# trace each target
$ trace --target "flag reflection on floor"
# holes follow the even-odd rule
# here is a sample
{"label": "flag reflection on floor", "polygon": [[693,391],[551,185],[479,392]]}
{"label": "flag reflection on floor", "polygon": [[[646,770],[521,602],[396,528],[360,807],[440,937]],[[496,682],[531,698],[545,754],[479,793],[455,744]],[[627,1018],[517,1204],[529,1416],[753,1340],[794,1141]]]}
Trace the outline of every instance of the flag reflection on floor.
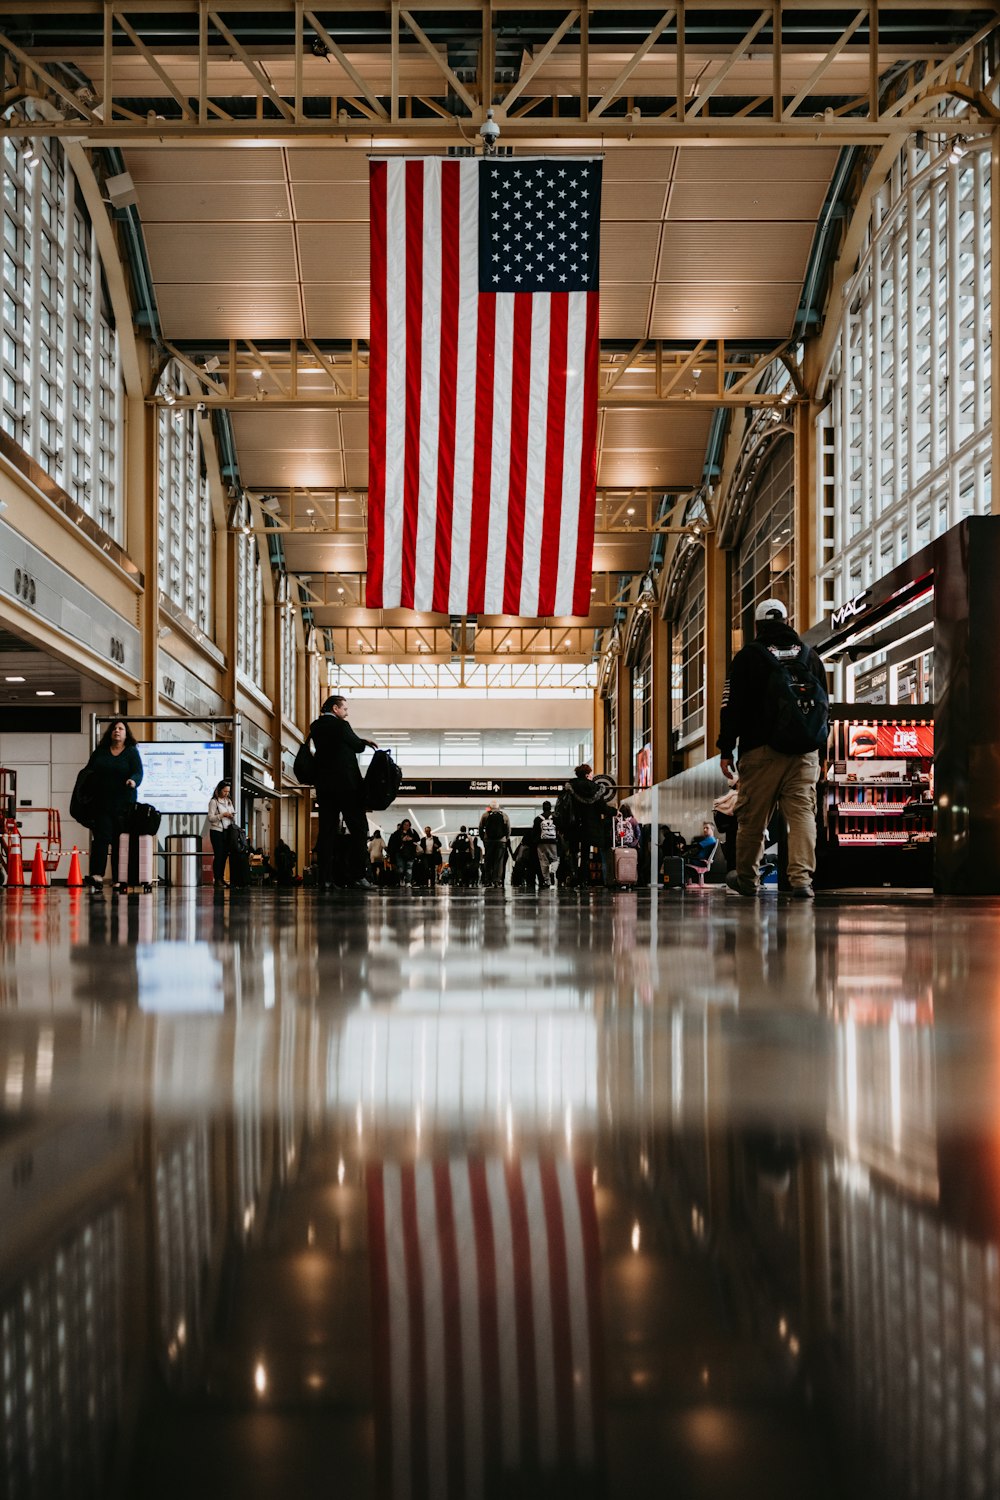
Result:
{"label": "flag reflection on floor", "polygon": [[381,1495],[395,1500],[439,1496],[446,1500],[490,1500],[499,1495],[596,1495],[603,1468],[598,1234],[590,1167],[550,1157],[516,1159],[466,1158],[370,1166],[367,1176],[375,1351],[377,1440]]}

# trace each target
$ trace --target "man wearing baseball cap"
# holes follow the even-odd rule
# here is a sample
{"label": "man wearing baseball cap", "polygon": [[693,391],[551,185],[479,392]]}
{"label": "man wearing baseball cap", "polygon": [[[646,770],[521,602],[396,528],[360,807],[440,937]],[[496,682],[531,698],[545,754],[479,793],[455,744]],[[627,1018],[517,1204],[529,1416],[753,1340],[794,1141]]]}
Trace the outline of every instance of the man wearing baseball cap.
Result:
{"label": "man wearing baseball cap", "polygon": [[739,745],[736,851],[735,871],[727,878],[731,888],[742,897],[754,898],[759,892],[759,869],[767,826],[777,810],[787,823],[787,875],[792,897],[812,899],[816,835],[816,796],[820,751],[825,748],[828,725],[828,701],[825,670],[817,652],[804,644],[788,623],[788,609],[782,601],[771,598],[760,603],[755,610],[756,638],[735,655],[723,693],[718,741],[723,773],[732,780],[737,776],[735,753]]}

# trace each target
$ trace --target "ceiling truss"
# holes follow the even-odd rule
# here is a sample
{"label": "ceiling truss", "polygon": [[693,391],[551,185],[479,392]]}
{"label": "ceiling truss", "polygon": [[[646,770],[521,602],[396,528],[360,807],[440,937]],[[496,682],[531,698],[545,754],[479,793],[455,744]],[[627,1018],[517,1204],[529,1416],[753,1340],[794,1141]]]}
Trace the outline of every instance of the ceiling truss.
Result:
{"label": "ceiling truss", "polygon": [[[154,404],[179,408],[253,410],[263,405],[297,409],[368,409],[369,362],[367,345],[356,339],[347,348],[327,349],[312,340],[297,340],[278,346],[236,340],[206,356],[166,341],[161,347],[166,356],[179,362],[189,376],[189,394],[157,393],[150,398]],[[767,407],[781,404],[778,394],[756,390],[756,382],[776,359],[784,358],[795,380],[797,371],[789,355],[789,341],[750,348],[721,339],[703,339],[678,346],[661,340],[640,340],[628,351],[601,348],[598,407]]]}
{"label": "ceiling truss", "polygon": [[[4,0],[4,109],[30,96],[45,98],[54,118],[32,120],[35,133],[72,136],[92,146],[306,140],[332,135],[363,147],[474,146],[487,107],[493,107],[506,144],[550,140],[700,142],[875,143],[901,130],[922,128],[922,101],[936,91],[960,92],[972,107],[973,119],[941,122],[944,131],[997,117],[986,96],[986,55],[981,45],[996,28],[995,8],[954,0],[871,0],[833,7],[821,0],[677,0],[633,0],[624,16],[616,0],[596,0],[559,9],[548,0],[450,0],[433,4],[388,0],[365,11],[383,20],[360,37],[356,0],[231,0],[218,10],[204,0],[67,0],[50,8],[75,25],[38,26],[38,0]],[[881,86],[886,72],[904,60],[914,65],[910,77],[886,99]],[[942,12],[953,16],[959,41],[940,43]],[[902,45],[893,42],[901,22],[909,33]]]}
{"label": "ceiling truss", "polygon": [[[465,632],[465,657],[474,656],[477,661],[536,660],[557,658],[565,661],[588,662],[595,658],[596,626],[536,624],[521,623],[501,626],[474,625],[474,630]],[[328,627],[323,630],[324,639],[335,660],[363,657],[384,661],[420,659],[431,662],[457,661],[453,632],[447,627],[420,626],[392,628],[373,626],[346,628]]]}

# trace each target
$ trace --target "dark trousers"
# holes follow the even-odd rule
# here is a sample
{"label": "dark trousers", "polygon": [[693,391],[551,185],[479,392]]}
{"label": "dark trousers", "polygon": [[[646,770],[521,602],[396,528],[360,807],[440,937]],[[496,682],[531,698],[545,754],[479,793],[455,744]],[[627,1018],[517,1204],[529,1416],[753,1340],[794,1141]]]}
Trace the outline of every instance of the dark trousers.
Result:
{"label": "dark trousers", "polygon": [[349,867],[345,873],[350,882],[366,877],[369,862],[367,849],[368,821],[364,809],[353,800],[349,802],[344,796],[331,789],[317,787],[319,818],[319,833],[316,849],[320,884],[327,884],[333,881],[337,838],[339,837],[341,815],[346,825],[350,841]]}
{"label": "dark trousers", "polygon": [[90,851],[89,872],[92,879],[98,880],[104,878],[110,849],[112,881],[117,883],[118,871],[118,842],[125,825],[125,815],[120,813],[103,812],[94,820]]}
{"label": "dark trousers", "polygon": [[213,863],[213,880],[218,881],[224,880],[229,853],[228,844],[228,830],[209,829],[214,856]]}
{"label": "dark trousers", "polygon": [[485,854],[484,885],[499,885],[503,883],[505,870],[507,847],[506,839],[495,840],[485,839]]}

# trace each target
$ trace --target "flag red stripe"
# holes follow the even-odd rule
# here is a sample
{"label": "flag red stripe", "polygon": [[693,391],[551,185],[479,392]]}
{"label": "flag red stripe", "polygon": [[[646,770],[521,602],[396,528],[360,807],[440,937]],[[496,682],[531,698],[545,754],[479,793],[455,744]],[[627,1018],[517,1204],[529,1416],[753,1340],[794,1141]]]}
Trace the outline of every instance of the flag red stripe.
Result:
{"label": "flag red stripe", "polygon": [[540,1180],[544,1205],[548,1244],[549,1291],[551,1307],[558,1452],[560,1466],[565,1469],[572,1467],[575,1461],[572,1334],[568,1296],[568,1267],[562,1205],[555,1163],[550,1157],[539,1160]]}
{"label": "flag red stripe", "polygon": [[525,1198],[519,1162],[507,1164],[505,1169],[510,1215],[514,1271],[515,1322],[517,1335],[518,1383],[522,1464],[530,1474],[538,1470],[539,1462],[538,1397],[535,1345],[530,1236]]}
{"label": "flag red stripe", "polygon": [[369,403],[369,501],[366,603],[369,607],[381,607],[383,590],[386,441],[386,412],[387,298],[386,289],[387,267],[386,212],[388,163],[372,163],[370,175],[371,259],[370,278]]}
{"label": "flag red stripe", "polygon": [[575,1170],[585,1269],[584,1281],[587,1305],[591,1378],[591,1410],[593,1417],[595,1464],[599,1475],[604,1471],[604,1390],[602,1318],[600,1300],[600,1245],[594,1193],[590,1169],[579,1163]]}
{"label": "flag red stripe", "polygon": [[376,1482],[378,1495],[384,1500],[392,1495],[392,1456],[393,1436],[390,1365],[390,1311],[383,1172],[380,1165],[368,1166],[366,1177],[368,1199],[374,1375],[374,1407],[377,1431],[384,1437],[376,1446]]}
{"label": "flag red stripe", "polygon": [[520,614],[523,557],[529,423],[531,414],[530,399],[532,377],[531,354],[533,299],[531,294],[517,292],[514,301],[511,425],[510,440],[506,564],[504,574],[503,603],[504,614]]}
{"label": "flag red stripe", "polygon": [[459,223],[461,163],[443,162],[441,170],[441,332],[439,382],[438,493],[434,581],[432,606],[435,611],[448,612],[451,562],[456,415],[460,277],[460,227]]}
{"label": "flag red stripe", "polygon": [[501,1434],[500,1421],[501,1397],[497,1281],[493,1228],[484,1160],[478,1158],[468,1161],[478,1281],[481,1360],[482,1373],[483,1453],[484,1471],[488,1478],[499,1473],[501,1457]]}
{"label": "flag red stripe", "polygon": [[479,296],[478,309],[476,400],[473,472],[472,519],[470,530],[470,562],[468,596],[468,613],[480,613],[484,606],[491,489],[494,387],[494,355],[496,316],[496,298],[488,294]]}
{"label": "flag red stripe", "polygon": [[568,293],[555,293],[551,295],[550,314],[549,392],[548,397],[546,443],[546,459],[538,614],[544,616],[554,612],[558,575],[559,545],[564,455],[568,312],[569,306]]}
{"label": "flag red stripe", "polygon": [[424,168],[422,160],[406,163],[406,274],[406,321],[405,438],[403,490],[403,521],[401,575],[401,607],[413,607],[419,496],[423,301],[423,216]]}
{"label": "flag red stripe", "polygon": [[594,541],[596,498],[596,443],[598,383],[599,379],[598,292],[588,292],[585,352],[585,382],[583,394],[583,418],[580,487],[580,508],[577,538],[577,562],[573,601],[573,613],[580,616],[589,614]]}
{"label": "flag red stripe", "polygon": [[465,1495],[465,1468],[461,1317],[458,1254],[449,1163],[444,1161],[433,1165],[444,1318],[446,1431],[447,1435],[447,1493],[452,1496]]}
{"label": "flag red stripe", "polygon": [[414,1500],[422,1500],[429,1495],[428,1454],[428,1415],[426,1373],[425,1320],[422,1269],[420,1257],[415,1175],[412,1165],[401,1168],[401,1191],[404,1251],[407,1278],[409,1325],[409,1383],[411,1403],[410,1433],[411,1437],[410,1467]]}

